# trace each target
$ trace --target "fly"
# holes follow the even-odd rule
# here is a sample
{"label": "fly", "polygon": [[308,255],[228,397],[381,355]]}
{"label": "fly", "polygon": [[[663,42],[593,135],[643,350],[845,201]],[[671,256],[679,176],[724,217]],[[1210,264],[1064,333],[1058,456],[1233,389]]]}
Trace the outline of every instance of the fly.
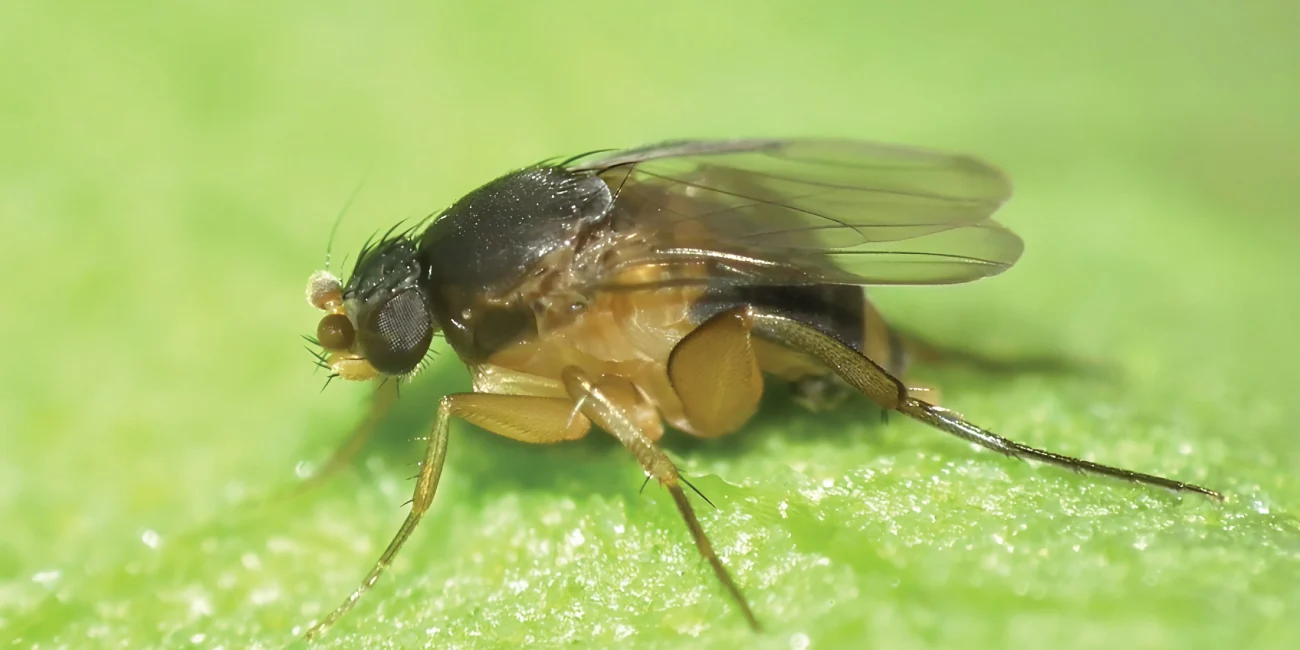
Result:
{"label": "fly", "polygon": [[[473,391],[441,397],[405,522],[355,592],[307,633],[309,639],[323,634],[375,584],[417,526],[433,500],[446,453],[449,424],[454,417],[521,442],[544,444],[580,439],[594,429],[610,433],[670,494],[699,550],[751,628],[760,627],[740,587],[717,556],[682,487],[687,482],[658,445],[667,425],[691,435],[714,438],[739,431],[755,413],[767,381],[791,382],[801,403],[827,407],[840,393],[856,391],[881,406],[1002,454],[1058,465],[1072,470],[1221,499],[1221,494],[1203,487],[1040,450],[1003,438],[933,403],[904,381],[910,348],[866,299],[862,286],[956,284],[996,275],[1014,265],[1024,248],[1020,238],[991,217],[1011,195],[1009,179],[997,168],[971,156],[868,142],[825,139],[744,139],[672,142],[530,166],[495,179],[459,200],[426,226],[391,232],[364,248],[346,282],[324,271],[310,277],[308,302],[325,313],[317,327],[320,363],[343,380],[402,379],[418,371],[440,333],[470,371]],[[376,417],[393,400],[392,390],[382,391],[366,421],[317,476],[342,468],[373,430]]]}

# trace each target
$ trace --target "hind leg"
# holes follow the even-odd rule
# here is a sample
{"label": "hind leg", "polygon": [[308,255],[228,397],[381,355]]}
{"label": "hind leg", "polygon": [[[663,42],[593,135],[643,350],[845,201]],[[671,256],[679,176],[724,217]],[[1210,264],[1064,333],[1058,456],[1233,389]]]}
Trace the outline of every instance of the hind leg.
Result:
{"label": "hind leg", "polygon": [[755,335],[804,353],[820,361],[850,385],[885,409],[897,411],[949,434],[1009,456],[1056,465],[1078,472],[1115,478],[1177,491],[1197,493],[1218,500],[1224,498],[1218,492],[1203,487],[1166,478],[1100,464],[1030,447],[999,436],[968,421],[952,412],[912,396],[906,385],[870,359],[811,326],[783,315],[752,307],[739,308]]}

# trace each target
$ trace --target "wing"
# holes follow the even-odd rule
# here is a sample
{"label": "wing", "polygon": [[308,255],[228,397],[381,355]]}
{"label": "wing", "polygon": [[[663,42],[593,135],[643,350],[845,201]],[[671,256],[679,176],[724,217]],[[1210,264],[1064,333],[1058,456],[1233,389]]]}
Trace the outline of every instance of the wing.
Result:
{"label": "wing", "polygon": [[1011,184],[1000,170],[978,159],[958,154],[859,141],[818,139],[748,139],[674,142],[569,160],[568,169],[599,174],[615,192],[615,227],[654,233],[651,244],[618,266],[654,264],[669,268],[689,266],[710,268],[710,275],[732,277],[749,284],[826,283],[849,284],[946,284],[966,282],[1003,272],[1019,258],[1024,245],[1015,234],[990,219],[992,214],[1011,196]]}

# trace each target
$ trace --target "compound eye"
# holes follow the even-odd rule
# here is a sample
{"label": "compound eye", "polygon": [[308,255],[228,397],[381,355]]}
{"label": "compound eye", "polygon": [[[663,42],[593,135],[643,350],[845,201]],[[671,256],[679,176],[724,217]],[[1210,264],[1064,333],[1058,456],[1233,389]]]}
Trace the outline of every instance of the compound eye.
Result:
{"label": "compound eye", "polygon": [[355,339],[355,332],[351,322],[347,317],[341,314],[331,314],[322,318],[318,325],[317,332],[317,339],[320,345],[327,350],[340,351],[350,349]]}
{"label": "compound eye", "polygon": [[422,296],[418,291],[411,289],[394,295],[370,311],[357,334],[366,360],[379,372],[390,375],[401,375],[413,371],[424,357],[431,342],[434,330],[432,316]]}

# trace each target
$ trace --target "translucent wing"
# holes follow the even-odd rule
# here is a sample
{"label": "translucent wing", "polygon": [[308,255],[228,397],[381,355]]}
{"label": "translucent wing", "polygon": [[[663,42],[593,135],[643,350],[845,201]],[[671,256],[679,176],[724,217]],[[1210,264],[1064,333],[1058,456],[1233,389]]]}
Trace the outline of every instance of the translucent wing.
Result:
{"label": "translucent wing", "polygon": [[597,173],[616,191],[615,226],[655,233],[652,244],[624,264],[656,264],[669,267],[698,262],[713,273],[741,278],[747,283],[944,284],[965,282],[1003,272],[1017,260],[1023,248],[1020,238],[989,218],[1011,195],[1011,185],[1001,170],[965,155],[857,141],[816,139],[748,140],[674,142],[582,158],[567,165],[571,170]]}

